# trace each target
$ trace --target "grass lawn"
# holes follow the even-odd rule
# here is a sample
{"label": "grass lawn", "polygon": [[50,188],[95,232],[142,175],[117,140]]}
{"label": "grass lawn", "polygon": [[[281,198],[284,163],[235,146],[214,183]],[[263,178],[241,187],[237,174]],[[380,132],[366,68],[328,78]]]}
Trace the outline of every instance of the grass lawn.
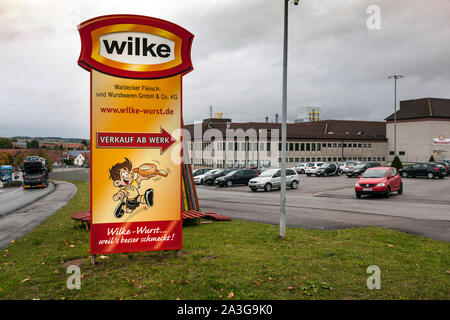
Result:
{"label": "grass lawn", "polygon": [[[89,183],[75,182],[79,191],[71,202],[23,238],[0,250],[0,299],[225,299],[449,299],[450,247],[449,243],[380,228],[364,228],[330,231],[322,231],[288,228],[286,239],[279,239],[277,226],[235,220],[231,222],[217,222],[186,225],[183,230],[183,248],[181,256],[177,257],[173,251],[114,254],[98,258],[95,266],[90,265],[89,244],[89,231],[79,227],[69,218],[73,212],[89,210]],[[65,270],[70,263],[80,265],[82,275],[81,290],[69,290],[66,286],[68,275]],[[366,286],[366,268],[371,265],[378,265],[381,269],[381,290],[368,290]]]}

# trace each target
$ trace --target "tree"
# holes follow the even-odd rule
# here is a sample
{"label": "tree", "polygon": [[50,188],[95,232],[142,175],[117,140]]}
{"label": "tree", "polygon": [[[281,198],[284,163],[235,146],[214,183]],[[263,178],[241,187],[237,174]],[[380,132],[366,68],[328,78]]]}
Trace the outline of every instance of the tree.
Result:
{"label": "tree", "polygon": [[44,149],[41,149],[37,155],[45,159],[47,163],[49,170],[49,172],[52,172],[53,166],[52,160],[51,159],[47,153]]}
{"label": "tree", "polygon": [[6,152],[2,152],[0,155],[0,165],[12,165],[13,163],[13,159],[11,155],[10,154]]}
{"label": "tree", "polygon": [[0,148],[3,149],[9,149],[13,148],[12,144],[12,140],[8,138],[0,137]]}
{"label": "tree", "polygon": [[88,144],[86,140],[84,138],[81,142],[81,144],[82,144],[87,148],[88,148]]}
{"label": "tree", "polygon": [[38,140],[33,139],[33,141],[32,139],[29,143],[27,140],[27,148],[36,149],[40,148],[39,147],[39,143]]}
{"label": "tree", "polygon": [[397,169],[398,170],[403,168],[403,165],[399,157],[397,156],[395,156],[391,164],[391,167],[393,167]]}
{"label": "tree", "polygon": [[431,162],[435,161],[434,157],[432,154],[429,159],[429,162]]}
{"label": "tree", "polygon": [[17,167],[23,168],[24,160],[25,160],[25,156],[23,152],[18,152],[14,155],[13,159],[13,163],[16,168],[19,168]]}

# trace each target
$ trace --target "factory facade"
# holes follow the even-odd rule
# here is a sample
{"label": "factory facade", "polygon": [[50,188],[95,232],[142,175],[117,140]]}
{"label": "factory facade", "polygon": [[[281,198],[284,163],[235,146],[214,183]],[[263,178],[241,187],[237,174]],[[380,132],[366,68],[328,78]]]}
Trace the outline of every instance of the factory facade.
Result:
{"label": "factory facade", "polygon": [[[388,166],[394,157],[394,114],[381,121],[320,120],[318,121],[287,123],[286,163],[289,167],[301,162],[338,162],[351,160],[379,162]],[[281,123],[265,122],[253,122],[237,123],[228,118],[209,118],[197,123],[185,125],[184,139],[188,157],[194,168],[201,167],[221,168],[268,167],[281,166]],[[396,115],[397,133],[397,154],[404,163],[427,161],[432,154],[437,159],[445,159],[450,157],[450,99],[425,98],[414,100],[402,101]]]}

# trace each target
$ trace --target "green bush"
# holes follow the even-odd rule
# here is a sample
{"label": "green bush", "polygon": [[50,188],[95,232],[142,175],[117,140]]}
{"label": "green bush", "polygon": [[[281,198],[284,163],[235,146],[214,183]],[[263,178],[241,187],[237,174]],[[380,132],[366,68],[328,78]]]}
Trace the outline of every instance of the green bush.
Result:
{"label": "green bush", "polygon": [[431,162],[435,161],[434,157],[432,154],[429,159],[429,162]]}
{"label": "green bush", "polygon": [[395,167],[398,170],[403,168],[403,165],[399,157],[397,156],[395,156],[391,164],[391,167]]}

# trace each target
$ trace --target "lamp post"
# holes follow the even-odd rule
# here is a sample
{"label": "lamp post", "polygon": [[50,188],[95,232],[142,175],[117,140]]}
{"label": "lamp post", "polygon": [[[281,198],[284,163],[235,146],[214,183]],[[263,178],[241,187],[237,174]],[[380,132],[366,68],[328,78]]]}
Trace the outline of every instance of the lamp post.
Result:
{"label": "lamp post", "polygon": [[[283,52],[283,74],[282,97],[282,145],[281,168],[281,184],[280,207],[280,237],[286,237],[286,157],[287,127],[286,123],[287,117],[287,60],[288,38],[288,4],[289,0],[284,0],[284,29]],[[298,5],[299,0],[293,0],[294,5]]]}
{"label": "lamp post", "polygon": [[388,77],[388,79],[390,79],[394,78],[394,159],[397,154],[397,124],[396,114],[397,94],[397,79],[399,79],[403,78],[403,75],[394,75],[396,74],[393,75]]}

